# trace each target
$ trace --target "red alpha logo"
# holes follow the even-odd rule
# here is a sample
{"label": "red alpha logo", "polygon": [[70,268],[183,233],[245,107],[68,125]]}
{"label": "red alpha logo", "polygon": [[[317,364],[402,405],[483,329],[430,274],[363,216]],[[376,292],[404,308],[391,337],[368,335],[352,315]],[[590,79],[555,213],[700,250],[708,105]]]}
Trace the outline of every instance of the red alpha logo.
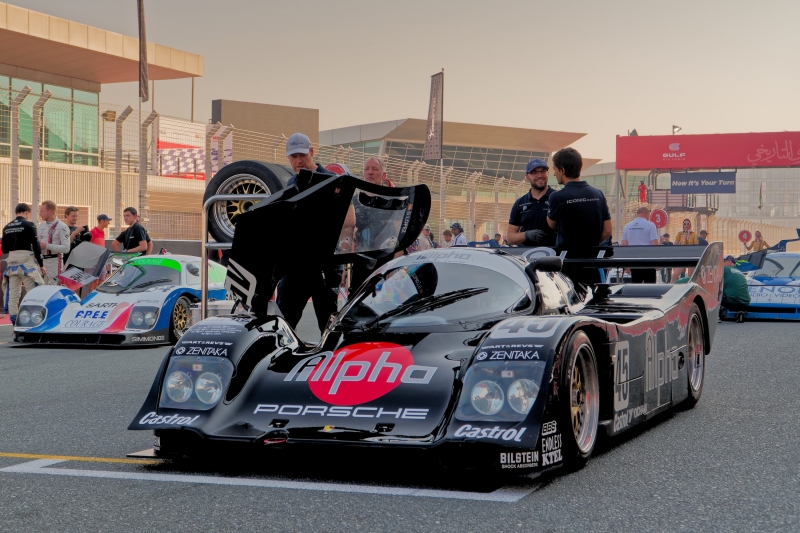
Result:
{"label": "red alpha logo", "polygon": [[411,384],[428,384],[437,370],[436,367],[415,365],[411,352],[403,346],[391,343],[379,342],[367,342],[354,344],[333,352],[326,352],[306,358],[296,364],[283,381],[307,381],[312,392],[317,398],[329,404],[351,406],[366,403],[384,396],[402,383]]}

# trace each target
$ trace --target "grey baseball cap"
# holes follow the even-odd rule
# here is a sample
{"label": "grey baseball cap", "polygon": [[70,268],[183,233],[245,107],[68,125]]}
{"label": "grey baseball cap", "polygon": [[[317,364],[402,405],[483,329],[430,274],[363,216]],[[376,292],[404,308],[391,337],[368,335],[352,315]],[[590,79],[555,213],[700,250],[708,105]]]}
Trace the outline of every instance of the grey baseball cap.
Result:
{"label": "grey baseball cap", "polygon": [[302,133],[295,133],[288,138],[286,142],[286,155],[288,156],[299,153],[304,154],[308,154],[312,146],[309,137]]}

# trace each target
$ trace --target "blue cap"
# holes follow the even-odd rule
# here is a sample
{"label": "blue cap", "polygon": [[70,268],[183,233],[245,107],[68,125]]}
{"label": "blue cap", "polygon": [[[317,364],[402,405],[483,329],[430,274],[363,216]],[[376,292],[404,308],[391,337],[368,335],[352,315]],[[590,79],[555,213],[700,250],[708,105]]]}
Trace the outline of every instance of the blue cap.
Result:
{"label": "blue cap", "polygon": [[529,173],[537,168],[543,167],[549,170],[549,167],[545,160],[539,158],[535,158],[528,163],[526,167],[526,174]]}
{"label": "blue cap", "polygon": [[463,231],[462,225],[458,222],[454,222],[450,227],[451,229],[455,228],[460,230]]}

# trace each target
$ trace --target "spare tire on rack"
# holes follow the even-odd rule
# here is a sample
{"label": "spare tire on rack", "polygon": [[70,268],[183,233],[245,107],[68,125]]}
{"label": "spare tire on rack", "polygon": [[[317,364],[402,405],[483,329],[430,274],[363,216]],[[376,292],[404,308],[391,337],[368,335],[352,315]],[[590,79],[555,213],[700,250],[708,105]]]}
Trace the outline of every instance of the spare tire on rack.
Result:
{"label": "spare tire on rack", "polygon": [[[273,194],[286,187],[287,182],[293,173],[289,167],[281,165],[256,161],[238,161],[227,165],[217,172],[207,185],[203,200],[204,204],[211,196],[225,194]],[[216,242],[232,242],[237,217],[258,201],[251,200],[218,202],[209,208],[208,215],[208,231]]]}

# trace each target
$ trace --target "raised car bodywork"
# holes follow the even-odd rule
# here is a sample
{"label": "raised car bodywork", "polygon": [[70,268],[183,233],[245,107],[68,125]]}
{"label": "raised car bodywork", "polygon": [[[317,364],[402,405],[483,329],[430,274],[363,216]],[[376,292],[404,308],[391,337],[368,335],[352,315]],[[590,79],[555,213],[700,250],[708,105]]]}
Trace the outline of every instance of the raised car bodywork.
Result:
{"label": "raised car bodywork", "polygon": [[[650,247],[596,250],[564,261],[575,266],[695,266],[691,282],[679,285],[601,285],[582,297],[558,270],[561,259],[530,259],[558,251],[520,248],[454,248],[421,252],[391,260],[378,268],[329,325],[317,346],[305,345],[270,305],[252,315],[211,317],[192,327],[165,357],[145,401],[129,430],[154,430],[156,453],[166,456],[198,453],[205,449],[237,444],[252,449],[318,444],[439,450],[444,461],[463,466],[480,466],[505,471],[543,471],[575,460],[575,402],[597,405],[591,423],[596,431],[617,434],[689,399],[692,378],[697,401],[701,389],[706,354],[711,350],[722,287],[722,247],[718,242],[705,247]],[[267,214],[238,220],[229,274],[251,281],[236,293],[253,304],[274,288],[274,277],[245,268],[248,252],[236,242]],[[564,383],[575,384],[567,355],[579,339],[587,339],[595,354],[597,390],[583,397]],[[377,194],[406,196],[411,220],[425,221],[430,201],[424,186],[387,190],[363,186]],[[327,201],[338,194],[350,199],[356,185],[349,176],[337,176],[298,192]],[[303,217],[301,205],[276,207],[282,199],[270,197],[250,213],[271,209]],[[410,222],[410,231],[398,237],[398,248],[407,247],[405,235],[417,235],[422,227]],[[665,260],[655,253],[672,253]]]}
{"label": "raised car bodywork", "polygon": [[[184,297],[190,301],[200,301],[200,257],[178,255],[137,257],[129,261],[116,273],[82,300],[72,291],[65,287],[49,285],[36,287],[25,296],[20,306],[20,318],[14,328],[15,341],[19,343],[48,344],[134,345],[165,344],[170,343],[170,324],[173,308],[180,297]],[[224,299],[226,292],[224,286],[225,268],[213,263],[209,268],[210,298]],[[31,319],[35,316],[42,316],[38,324]],[[137,311],[143,317],[139,322]]]}

